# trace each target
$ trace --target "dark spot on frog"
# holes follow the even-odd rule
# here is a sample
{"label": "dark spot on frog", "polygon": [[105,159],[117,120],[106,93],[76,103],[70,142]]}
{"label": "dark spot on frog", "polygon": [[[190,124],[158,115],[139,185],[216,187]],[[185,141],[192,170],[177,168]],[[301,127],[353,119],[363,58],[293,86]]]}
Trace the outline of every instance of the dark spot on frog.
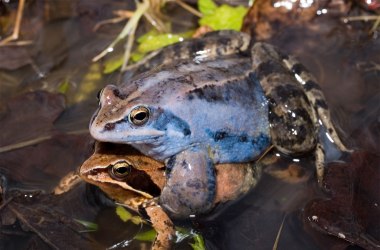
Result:
{"label": "dark spot on frog", "polygon": [[317,99],[315,103],[316,106],[324,109],[328,109],[328,107],[325,101],[321,99]]}
{"label": "dark spot on frog", "polygon": [[[206,132],[215,142],[219,142],[222,148],[230,150],[236,147],[236,145],[239,145],[240,150],[258,151],[262,151],[268,146],[270,142],[270,138],[265,134],[261,134],[255,137],[246,135],[245,133],[237,135],[231,134],[225,131],[218,131],[214,132],[206,128]],[[233,157],[230,161],[234,161]]]}
{"label": "dark spot on frog", "polygon": [[315,82],[311,80],[308,80],[304,85],[304,89],[307,91],[309,91],[313,89],[321,90],[320,86]]}
{"label": "dark spot on frog", "polygon": [[[315,129],[311,120],[306,111],[302,109],[295,109],[290,113],[286,113],[286,117],[282,117],[278,116],[275,112],[269,112],[269,119],[273,130],[279,132],[275,139],[277,144],[283,146],[290,147],[294,145],[299,145],[303,143],[306,139],[310,137],[310,135],[315,134]],[[301,120],[303,125],[294,125],[294,120]],[[292,117],[291,113],[295,113],[296,117]],[[284,122],[285,119],[288,122]],[[281,131],[281,135],[279,134]]]}
{"label": "dark spot on frog", "polygon": [[223,36],[222,35],[219,39],[218,37],[218,44],[220,45],[224,45],[226,47],[230,44],[231,40],[231,38]]}
{"label": "dark spot on frog", "polygon": [[203,51],[206,45],[206,42],[203,40],[197,40],[189,44],[190,48],[190,52],[191,50],[194,54],[194,56],[197,56],[199,51]]}
{"label": "dark spot on frog", "polygon": [[252,139],[251,142],[252,145],[257,148],[261,148],[262,149],[258,151],[261,151],[265,148],[263,147],[268,147],[265,145],[268,145],[270,141],[269,137],[267,135],[261,134],[257,137]]}
{"label": "dark spot on frog", "polygon": [[184,136],[188,136],[191,135],[191,131],[188,123],[175,115],[168,111],[164,111],[161,109],[157,109],[158,116],[156,120],[156,122],[154,122],[153,127],[158,130],[165,131],[167,130],[168,124],[169,124],[176,129],[176,131],[182,132]]}
{"label": "dark spot on frog", "polygon": [[[187,84],[193,86],[195,86],[194,81],[191,75],[184,75],[186,76],[182,76],[175,78],[168,78],[168,82],[174,83],[172,82],[174,82],[182,84]],[[172,91],[176,90],[172,88]]]}
{"label": "dark spot on frog", "polygon": [[307,69],[300,63],[296,63],[296,64],[292,66],[291,71],[296,74],[299,75],[303,72],[307,72]]}
{"label": "dark spot on frog", "polygon": [[223,139],[228,136],[228,133],[224,131],[219,131],[215,132],[214,136],[214,140],[217,141],[219,141]]}
{"label": "dark spot on frog", "polygon": [[280,85],[276,86],[272,92],[273,95],[277,95],[278,99],[283,101],[285,102],[283,103],[291,101],[288,99],[293,98],[299,98],[303,97],[306,102],[308,102],[308,98],[307,100],[305,93],[304,93],[301,88],[296,85],[288,84],[285,85]]}
{"label": "dark spot on frog", "polygon": [[181,48],[182,50],[183,45],[179,43],[177,44],[172,45],[172,47],[173,53],[175,57],[180,57],[180,56],[182,53]]}
{"label": "dark spot on frog", "polygon": [[114,89],[113,92],[114,96],[119,98],[119,99],[123,100],[127,98],[127,95],[121,94],[121,93],[118,89]]}
{"label": "dark spot on frog", "polygon": [[[190,100],[194,99],[196,97],[205,100],[209,102],[216,102],[220,101],[221,102],[226,101],[227,103],[230,99],[228,92],[228,87],[223,87],[217,86],[213,84],[209,84],[201,87],[200,88],[196,88],[188,92],[187,98]],[[230,84],[229,80],[226,84]]]}
{"label": "dark spot on frog", "polygon": [[114,123],[107,123],[104,127],[105,130],[107,131],[111,131],[115,129],[116,124]]}
{"label": "dark spot on frog", "polygon": [[206,73],[206,78],[209,80],[216,80],[215,75],[210,73],[209,73],[207,75]]}
{"label": "dark spot on frog", "polygon": [[176,155],[175,155],[171,157],[170,157],[168,161],[167,161],[165,165],[166,165],[166,169],[165,174],[168,179],[170,176],[171,171],[174,166],[174,165],[176,161]]}
{"label": "dark spot on frog", "polygon": [[203,183],[200,179],[196,178],[198,179],[191,179],[186,182],[186,186],[190,188],[193,188],[197,190],[204,189],[205,187]]}
{"label": "dark spot on frog", "polygon": [[248,140],[247,136],[241,136],[239,139],[240,142],[247,142]]}
{"label": "dark spot on frog", "polygon": [[273,61],[267,61],[265,62],[260,64],[256,70],[257,71],[255,71],[259,79],[262,80],[263,78],[268,76],[274,73],[277,74],[290,74],[290,73],[281,63]]}

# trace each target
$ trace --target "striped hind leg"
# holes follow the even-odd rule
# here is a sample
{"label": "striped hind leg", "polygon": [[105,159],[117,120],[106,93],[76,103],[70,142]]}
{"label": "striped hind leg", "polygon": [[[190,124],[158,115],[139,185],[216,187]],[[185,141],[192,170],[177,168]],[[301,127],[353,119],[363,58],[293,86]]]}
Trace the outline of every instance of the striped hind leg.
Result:
{"label": "striped hind leg", "polygon": [[316,148],[314,153],[315,155],[315,162],[316,172],[318,183],[321,187],[323,181],[325,164],[325,153],[322,144],[318,143],[317,142]]}
{"label": "striped hind leg", "polygon": [[323,93],[315,78],[298,60],[291,56],[284,56],[283,61],[285,66],[294,73],[295,78],[296,78],[303,88],[307,97],[312,105],[316,111],[318,116],[318,126],[324,126],[327,131],[326,135],[332,143],[334,143],[338,148],[340,150],[344,152],[350,152],[341,140],[332,123],[330,113]]}

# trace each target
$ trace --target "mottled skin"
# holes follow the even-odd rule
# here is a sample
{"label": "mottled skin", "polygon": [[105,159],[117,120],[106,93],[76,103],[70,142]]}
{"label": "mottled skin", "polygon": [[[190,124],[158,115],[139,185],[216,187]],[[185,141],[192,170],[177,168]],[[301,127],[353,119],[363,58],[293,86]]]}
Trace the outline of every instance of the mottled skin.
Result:
{"label": "mottled skin", "polygon": [[[175,237],[175,232],[173,223],[166,211],[158,204],[157,199],[160,195],[162,189],[165,185],[166,181],[164,164],[143,155],[132,147],[128,145],[104,143],[97,143],[94,154],[87,160],[83,164],[80,169],[80,175],[85,181],[100,187],[109,197],[137,212],[141,212],[146,215],[157,232],[157,237],[153,245],[153,249],[169,249]],[[261,175],[261,168],[254,168],[253,164],[248,163],[246,164],[222,164],[216,165],[216,194],[210,209],[221,203],[235,200],[245,194],[256,185]],[[116,166],[124,163],[123,168],[127,166],[128,169],[123,176],[115,176],[112,169]]]}
{"label": "mottled skin", "polygon": [[[258,43],[248,47],[251,38],[243,33],[228,31],[211,33],[206,38],[190,40],[184,48],[191,50],[191,41],[196,44],[197,51],[187,52],[188,56],[202,54],[203,48],[223,46],[230,49],[213,49],[216,55],[200,59],[191,57],[186,60],[184,56],[172,56],[172,60],[178,58],[183,59],[170,64],[164,64],[153,68],[118,87],[110,85],[103,89],[100,98],[100,107],[90,123],[90,131],[93,137],[101,141],[105,141],[130,144],[144,154],[161,161],[166,160],[169,171],[168,182],[160,197],[161,203],[166,209],[179,217],[183,217],[210,208],[215,191],[214,163],[237,163],[253,161],[272,145],[282,152],[289,154],[299,154],[316,150],[318,176],[322,177],[324,159],[323,148],[318,139],[319,126],[323,125],[327,130],[331,138],[342,151],[347,150],[339,139],[331,122],[326,103],[320,89],[313,79],[297,61],[290,57],[283,55],[270,44]],[[192,192],[193,198],[184,200],[181,205],[174,202],[176,197],[187,197]],[[173,54],[173,46],[162,50],[159,54]],[[235,48],[236,44],[244,44],[243,49]],[[219,43],[217,37],[221,35],[224,39]],[[184,179],[193,180],[189,184]],[[234,38],[241,42],[232,42]],[[227,35],[232,38],[226,40]]]}

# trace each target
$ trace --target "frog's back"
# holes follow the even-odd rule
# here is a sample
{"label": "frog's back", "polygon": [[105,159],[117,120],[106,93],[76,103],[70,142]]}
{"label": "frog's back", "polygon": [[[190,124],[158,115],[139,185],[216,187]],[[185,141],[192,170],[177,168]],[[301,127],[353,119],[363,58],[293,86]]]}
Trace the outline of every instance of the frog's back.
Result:
{"label": "frog's back", "polygon": [[[189,140],[185,144],[192,145],[198,144],[208,148],[215,162],[239,162],[252,160],[268,147],[269,141],[269,126],[267,116],[268,112],[266,100],[261,87],[251,69],[250,58],[239,55],[221,59],[198,63],[184,61],[175,65],[166,65],[144,74],[130,84],[123,86],[121,92],[131,94],[126,94],[127,101],[131,104],[152,106],[170,113],[177,120],[183,121],[190,130]],[[166,145],[177,145],[183,142],[173,141],[169,138]]]}

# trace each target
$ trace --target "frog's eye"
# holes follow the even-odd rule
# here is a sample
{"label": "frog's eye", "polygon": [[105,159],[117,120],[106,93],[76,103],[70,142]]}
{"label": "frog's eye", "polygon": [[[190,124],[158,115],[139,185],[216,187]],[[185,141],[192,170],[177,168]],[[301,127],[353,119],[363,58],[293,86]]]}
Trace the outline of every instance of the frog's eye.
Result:
{"label": "frog's eye", "polygon": [[139,106],[137,107],[136,107],[130,112],[129,117],[129,121],[133,124],[139,126],[143,125],[147,122],[149,118],[150,112],[148,108],[144,106]]}
{"label": "frog's eye", "polygon": [[109,171],[111,176],[114,178],[119,180],[124,178],[130,174],[132,169],[132,165],[125,161],[120,161],[110,166]]}

